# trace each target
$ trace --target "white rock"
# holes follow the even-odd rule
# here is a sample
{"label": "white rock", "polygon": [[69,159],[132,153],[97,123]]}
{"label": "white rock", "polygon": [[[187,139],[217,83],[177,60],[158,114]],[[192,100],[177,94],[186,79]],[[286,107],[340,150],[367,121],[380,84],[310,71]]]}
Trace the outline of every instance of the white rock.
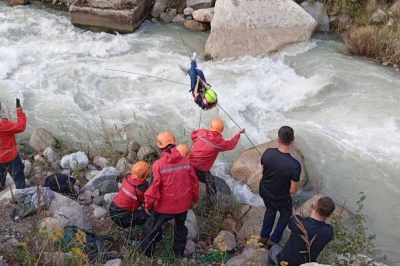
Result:
{"label": "white rock", "polygon": [[57,152],[52,149],[54,148],[48,147],[44,150],[43,155],[47,158],[48,162],[53,163],[62,159],[61,155]]}
{"label": "white rock", "polygon": [[181,14],[177,14],[172,21],[174,23],[183,23],[185,19],[183,15]]}
{"label": "white rock", "polygon": [[65,155],[61,160],[61,167],[64,169],[69,169],[73,171],[78,171],[82,170],[87,167],[89,163],[89,159],[88,158],[84,152],[79,151],[77,152],[69,155]]}
{"label": "white rock", "polygon": [[85,200],[90,200],[92,196],[92,192],[90,190],[86,190],[85,192],[84,190],[84,194]]}
{"label": "white rock", "polygon": [[206,53],[210,54],[213,59],[218,60],[225,58],[234,58],[246,56],[257,56],[267,54],[280,49],[287,45],[299,42],[308,41],[316,28],[318,24],[308,13],[293,1],[279,0],[250,1],[244,0],[218,0],[215,6],[213,19],[211,25],[211,33],[206,44]]}
{"label": "white rock", "polygon": [[103,157],[99,156],[95,156],[93,160],[93,165],[102,169],[106,167],[107,167],[108,163],[109,164],[107,159]]}
{"label": "white rock", "polygon": [[192,14],[194,10],[193,8],[189,7],[188,7],[184,9],[184,16],[192,16]]}
{"label": "white rock", "polygon": [[91,180],[97,175],[101,172],[97,170],[91,170],[87,172],[86,171],[85,176],[86,180],[90,181]]}
{"label": "white rock", "polygon": [[187,218],[185,222],[185,226],[186,226],[188,230],[188,234],[187,239],[193,240],[197,238],[198,230],[197,218],[192,210],[189,210],[187,214]]}
{"label": "white rock", "polygon": [[167,7],[167,5],[166,0],[156,0],[151,11],[151,16],[155,18],[159,18],[161,14]]}
{"label": "white rock", "polygon": [[101,190],[97,189],[95,190],[92,192],[91,193],[92,198],[93,197],[100,196],[100,191]]}
{"label": "white rock", "polygon": [[106,210],[102,207],[100,207],[96,206],[93,212],[93,215],[94,217],[99,219],[105,217],[107,214],[108,213],[107,210]]}
{"label": "white rock", "polygon": [[300,5],[318,22],[318,26],[316,30],[319,31],[329,32],[330,28],[329,22],[330,23],[328,15],[327,15],[325,7],[323,3],[318,1],[311,2],[307,1],[305,1]]}
{"label": "white rock", "polygon": [[121,259],[115,259],[113,260],[108,261],[106,264],[102,265],[104,266],[121,266],[123,265]]}
{"label": "white rock", "polygon": [[267,265],[268,261],[268,251],[264,250],[260,250],[252,247],[248,247],[244,249],[244,250],[241,254],[233,257],[231,259],[227,261],[226,266],[241,266],[246,265],[249,261],[257,264],[254,265]]}
{"label": "white rock", "polygon": [[32,164],[29,160],[25,160],[23,161],[24,165],[24,173],[27,178],[30,177],[32,169]]}
{"label": "white rock", "polygon": [[120,158],[122,159],[119,159],[116,165],[116,169],[118,170],[120,176],[125,176],[131,170],[132,166],[132,165],[129,161],[129,160],[125,158]]}
{"label": "white rock", "polygon": [[372,20],[375,22],[379,22],[384,21],[382,20],[386,17],[386,13],[383,10],[379,9],[377,9],[372,16]]}
{"label": "white rock", "polygon": [[109,194],[105,194],[104,197],[104,201],[107,205],[111,204],[117,194],[118,193],[107,193]]}
{"label": "white rock", "polygon": [[391,17],[386,25],[389,26],[393,26],[395,24],[395,20],[392,18]]}
{"label": "white rock", "polygon": [[193,12],[192,15],[194,19],[195,20],[201,22],[209,23],[212,21],[214,14],[214,8],[209,8],[207,9],[200,9]]}
{"label": "white rock", "polygon": [[196,251],[195,244],[192,240],[187,240],[187,244],[186,244],[184,253],[185,255],[187,254],[191,254],[195,252]]}
{"label": "white rock", "polygon": [[81,188],[81,191],[90,190],[92,191],[96,189],[101,182],[108,180],[115,180],[116,178],[119,174],[118,170],[112,167],[106,167],[92,179],[86,184]]}

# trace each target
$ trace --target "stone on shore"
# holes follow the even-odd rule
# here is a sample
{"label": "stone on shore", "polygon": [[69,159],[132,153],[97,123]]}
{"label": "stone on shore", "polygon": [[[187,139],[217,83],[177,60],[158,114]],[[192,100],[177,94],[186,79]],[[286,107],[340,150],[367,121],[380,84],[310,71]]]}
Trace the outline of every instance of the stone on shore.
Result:
{"label": "stone on shore", "polygon": [[185,222],[185,226],[187,227],[188,231],[187,239],[193,240],[197,238],[198,230],[197,218],[192,210],[189,210],[187,214],[187,218]]}
{"label": "stone on shore", "polygon": [[110,193],[118,192],[118,182],[114,180],[105,180],[107,181],[103,181],[98,187],[99,190],[101,195],[104,195]]}
{"label": "stone on shore", "polygon": [[61,167],[64,169],[69,169],[73,171],[79,171],[84,169],[88,166],[89,162],[88,158],[84,152],[78,151],[80,152],[72,153],[74,154],[65,155],[61,160]]}
{"label": "stone on shore", "polygon": [[116,180],[116,178],[119,174],[118,170],[112,167],[108,167],[106,168],[105,168],[99,173],[91,180],[81,188],[81,191],[90,190],[92,191],[98,188],[98,187],[103,181],[110,180]]}
{"label": "stone on shore", "polygon": [[102,207],[97,206],[94,208],[93,215],[94,217],[98,219],[105,217],[108,213],[109,212]]}
{"label": "stone on shore", "polygon": [[120,259],[116,259],[108,261],[107,262],[107,263],[102,266],[122,266],[123,264],[122,265],[122,260]]}
{"label": "stone on shore", "polygon": [[192,14],[194,11],[194,9],[190,7],[188,7],[184,9],[184,16],[192,16]]}
{"label": "stone on shore", "polygon": [[[230,169],[231,175],[234,178],[250,186],[253,191],[257,193],[259,192],[259,184],[262,177],[262,166],[260,163],[260,156],[258,152],[253,148],[246,151],[237,157],[233,162]],[[304,186],[308,179],[307,174],[304,163],[303,156],[294,141],[291,154],[294,158],[300,162],[302,169],[300,180],[300,188]],[[274,140],[257,146],[262,155],[267,148],[278,148],[278,141]]]}
{"label": "stone on shore", "polygon": [[[122,4],[123,0],[119,1],[108,1],[111,2],[121,2],[119,5],[113,8],[105,9],[96,7],[99,5],[91,4],[95,7],[87,6],[81,6],[72,5],[69,10],[70,14],[71,22],[74,26],[94,31],[99,31],[129,33],[133,32],[137,28],[138,28],[147,16],[149,7],[147,0],[138,0],[134,2],[129,2],[130,9],[118,10]],[[100,1],[97,0],[92,2],[95,3]]]}
{"label": "stone on shore", "polygon": [[170,23],[174,19],[177,14],[177,9],[172,9],[167,12],[162,12],[160,16],[161,21],[165,22],[166,23]]}
{"label": "stone on shore", "polygon": [[54,142],[56,140],[49,132],[42,128],[35,128],[31,136],[29,141],[29,145],[33,148],[38,151],[44,151],[47,147],[51,147]]}
{"label": "stone on shore", "polygon": [[214,6],[215,2],[215,0],[187,0],[187,2],[186,6],[194,9],[195,10],[207,8],[210,8]]}
{"label": "stone on shore", "polygon": [[93,160],[93,165],[102,169],[108,166],[108,164],[109,164],[107,159],[103,157],[99,156],[95,156]]}
{"label": "stone on shore", "polygon": [[85,176],[86,180],[90,181],[91,180],[97,175],[101,172],[97,170],[91,170],[87,172],[86,171]]}
{"label": "stone on shore", "polygon": [[243,205],[241,209],[241,215],[242,219],[241,220],[242,226],[240,230],[240,234],[247,239],[250,239],[253,235],[257,235],[258,236],[262,227],[265,211],[265,207],[259,207],[247,205]]}
{"label": "stone on shore", "polygon": [[184,17],[185,16],[181,14],[177,14],[172,21],[174,23],[183,23],[185,19]]}
{"label": "stone on shore", "polygon": [[252,1],[242,0],[218,0],[215,6],[213,19],[211,23],[211,33],[206,44],[206,53],[210,54],[213,59],[220,60],[226,58],[236,58],[246,56],[255,56],[264,55],[279,50],[287,45],[309,40],[318,24],[308,13],[293,1],[279,0]]}
{"label": "stone on shore", "polygon": [[204,23],[193,20],[188,20],[188,19],[184,21],[184,26],[188,29],[194,31],[205,31],[210,30],[211,27],[209,23]]}
{"label": "stone on shore", "polygon": [[105,194],[104,197],[104,203],[108,205],[111,204],[117,194],[118,193],[107,193],[109,194]]}
{"label": "stone on shore", "polygon": [[62,156],[51,147],[47,147],[44,151],[43,154],[47,159],[48,162],[53,163],[57,162],[57,161],[61,160]]}
{"label": "stone on shore", "polygon": [[244,250],[241,254],[233,257],[229,260],[227,261],[226,266],[240,266],[247,265],[247,261],[248,262],[256,263],[253,265],[268,265],[268,251],[264,249],[265,250],[262,250],[256,247],[248,247],[244,249]]}
{"label": "stone on shore", "polygon": [[137,160],[141,161],[144,160],[149,159],[153,159],[158,157],[158,155],[156,151],[152,146],[148,145],[144,146],[142,146],[137,153]]}
{"label": "stone on shore", "polygon": [[195,20],[200,22],[209,23],[212,21],[214,14],[214,8],[209,8],[207,9],[200,9],[193,12],[192,15],[194,19]]}
{"label": "stone on shore", "polygon": [[159,18],[162,12],[164,12],[167,7],[167,1],[165,0],[156,0],[152,8],[151,13],[150,13],[153,18]]}
{"label": "stone on shore", "polygon": [[387,16],[385,12],[383,10],[379,9],[377,9],[372,16],[372,20],[375,22],[382,22],[385,18]]}
{"label": "stone on shore", "polygon": [[236,248],[236,239],[234,234],[228,231],[221,231],[218,235],[214,240],[214,245],[221,246],[223,246],[226,250],[228,253]]}
{"label": "stone on shore", "polygon": [[309,13],[318,23],[317,31],[328,32],[330,31],[330,24],[329,26],[330,21],[325,8],[324,3],[317,1],[312,2],[306,1],[304,1],[301,5],[307,13]]}
{"label": "stone on shore", "polygon": [[116,169],[118,170],[120,176],[124,176],[129,172],[131,171],[132,165],[127,158],[122,158],[120,159],[119,159],[116,165]]}

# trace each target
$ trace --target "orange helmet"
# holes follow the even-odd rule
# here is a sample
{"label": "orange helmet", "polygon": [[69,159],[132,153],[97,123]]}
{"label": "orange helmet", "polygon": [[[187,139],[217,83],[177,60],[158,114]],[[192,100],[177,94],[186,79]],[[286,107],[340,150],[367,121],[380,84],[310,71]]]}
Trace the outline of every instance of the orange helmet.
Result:
{"label": "orange helmet", "polygon": [[158,148],[162,149],[171,144],[175,145],[176,143],[175,137],[174,136],[171,132],[165,131],[166,132],[161,132],[157,137],[157,144]]}
{"label": "orange helmet", "polygon": [[139,180],[143,180],[147,178],[149,176],[150,172],[150,167],[148,163],[143,161],[139,161],[132,166],[131,171],[131,177]]}
{"label": "orange helmet", "polygon": [[210,130],[212,131],[216,131],[220,133],[222,133],[224,129],[224,124],[223,120],[219,118],[214,118],[216,119],[213,119],[210,126]]}
{"label": "orange helmet", "polygon": [[189,156],[190,148],[187,144],[179,144],[176,148],[180,153],[182,156],[187,157]]}

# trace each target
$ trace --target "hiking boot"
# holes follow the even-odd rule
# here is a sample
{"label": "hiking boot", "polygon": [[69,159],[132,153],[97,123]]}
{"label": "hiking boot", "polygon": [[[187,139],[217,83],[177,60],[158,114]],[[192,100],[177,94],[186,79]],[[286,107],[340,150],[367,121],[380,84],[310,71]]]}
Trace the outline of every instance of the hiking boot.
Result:
{"label": "hiking boot", "polygon": [[276,245],[277,243],[274,242],[270,240],[268,240],[267,244],[265,245],[267,246],[265,246],[268,251],[272,248],[272,246]]}
{"label": "hiking boot", "polygon": [[197,57],[197,53],[195,52],[194,51],[192,58],[191,59],[192,61],[196,61]]}
{"label": "hiking boot", "polygon": [[261,237],[261,235],[258,241],[260,243],[264,245],[265,245],[269,242],[269,238],[267,237]]}
{"label": "hiking boot", "polygon": [[189,69],[188,71],[188,69],[182,66],[180,66],[180,68],[187,76],[188,74]]}

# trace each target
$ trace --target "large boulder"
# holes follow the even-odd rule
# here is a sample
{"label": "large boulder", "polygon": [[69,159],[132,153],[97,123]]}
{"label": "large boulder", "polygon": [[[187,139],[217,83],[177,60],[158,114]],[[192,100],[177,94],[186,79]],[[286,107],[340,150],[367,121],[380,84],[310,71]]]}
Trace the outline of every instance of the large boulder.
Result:
{"label": "large boulder", "polygon": [[161,14],[167,7],[167,1],[165,0],[156,0],[152,8],[151,13],[150,13],[152,17],[157,18],[159,18]]}
{"label": "large boulder", "polygon": [[88,166],[89,162],[88,158],[84,152],[78,151],[80,152],[72,153],[74,154],[65,155],[61,160],[61,167],[64,169],[69,169],[73,171],[79,171],[84,169]]}
{"label": "large boulder", "polygon": [[195,10],[199,9],[210,8],[214,6],[215,2],[215,0],[187,0],[187,2],[186,6],[194,9]]}
{"label": "large boulder", "polygon": [[252,265],[268,265],[268,252],[267,250],[258,248],[253,245],[250,247],[245,248],[243,252],[239,255],[233,257],[229,260],[227,261],[226,266],[239,266],[248,265],[248,262],[255,263]]}
{"label": "large boulder", "polygon": [[214,8],[209,8],[207,9],[200,9],[193,12],[192,15],[194,19],[195,20],[200,22],[209,23],[212,21],[214,14]]}
{"label": "large boulder", "polygon": [[54,163],[62,159],[61,155],[57,152],[51,147],[47,147],[44,151],[43,154],[47,159],[48,162],[53,163]]}
{"label": "large boulder", "polygon": [[184,22],[184,26],[188,29],[194,31],[205,31],[210,30],[211,27],[209,23],[204,23],[193,20],[185,20]]}
{"label": "large boulder", "polygon": [[329,32],[330,28],[330,24],[329,26],[330,21],[328,15],[327,15],[325,7],[323,3],[318,1],[308,2],[310,1],[304,1],[301,5],[307,13],[309,13],[318,23],[317,31]]}
{"label": "large boulder", "polygon": [[269,0],[259,1],[237,0],[218,0],[215,5],[214,16],[211,25],[211,33],[206,44],[206,53],[210,54],[213,59],[219,60],[225,58],[234,58],[246,56],[257,56],[267,54],[280,49],[287,45],[309,40],[318,24],[309,14],[292,0]]}
{"label": "large boulder", "polygon": [[[253,191],[257,193],[259,192],[259,184],[262,177],[262,166],[260,163],[260,154],[253,148],[246,151],[237,157],[233,162],[230,169],[231,175],[234,178],[250,186]],[[291,155],[300,162],[302,169],[300,180],[300,187],[303,187],[306,182],[308,178],[304,163],[303,156],[297,146],[295,142],[291,151]],[[268,148],[278,148],[278,141],[274,140],[257,146],[257,148],[262,154]]]}
{"label": "large boulder", "polygon": [[188,231],[187,239],[193,240],[197,238],[198,230],[197,218],[192,210],[189,210],[187,214],[187,218],[185,222],[185,226],[187,227]]}
{"label": "large boulder", "polygon": [[49,132],[42,128],[35,128],[33,132],[29,141],[29,146],[30,146],[38,151],[43,151],[48,147],[52,146],[52,145],[56,140]]}
{"label": "large boulder", "polygon": [[261,230],[263,222],[265,211],[265,207],[259,207],[247,205],[243,205],[241,209],[241,220],[242,226],[239,232],[241,235],[247,239],[251,239],[252,236],[256,236],[260,235]]}
{"label": "large boulder", "polygon": [[194,11],[194,9],[190,7],[188,7],[184,9],[184,16],[192,16],[192,14]]}
{"label": "large boulder", "polygon": [[[315,195],[304,203],[296,210],[301,216],[305,217],[309,217],[311,213],[312,209],[312,206],[324,195]],[[354,217],[354,214],[353,214],[344,208],[344,206],[341,206],[337,204],[335,204],[335,210],[333,214],[338,216],[341,217],[343,223],[348,223],[352,221]],[[329,224],[329,219],[327,221]]]}
{"label": "large boulder", "polygon": [[81,188],[81,191],[90,190],[92,191],[98,188],[99,185],[103,182],[109,180],[116,180],[116,179],[119,174],[118,170],[112,167],[109,167],[105,168],[92,179]]}
{"label": "large boulder", "polygon": [[183,23],[185,19],[184,17],[185,16],[181,14],[177,14],[172,21],[172,23]]}
{"label": "large boulder", "polygon": [[[55,195],[51,201],[49,208],[45,211],[49,214],[45,220],[49,221],[56,222],[58,226],[63,228],[67,226],[71,226],[74,225],[81,229],[87,230],[91,230],[91,226],[86,216],[85,212],[79,204],[78,202],[69,198],[58,193],[55,193]],[[1,197],[0,196],[0,201],[5,200],[12,200],[11,192],[9,191]],[[13,192],[15,193],[15,189]]]}
{"label": "large boulder", "polygon": [[101,195],[104,195],[110,193],[118,192],[118,182],[114,180],[105,180],[107,181],[103,181],[98,187],[99,190]]}
{"label": "large boulder", "polygon": [[116,1],[94,0],[83,6],[72,5],[69,10],[72,24],[78,27],[95,31],[101,31],[112,32],[117,31],[123,33],[131,33],[141,24],[148,14],[149,5],[147,0],[128,1],[120,0]]}

